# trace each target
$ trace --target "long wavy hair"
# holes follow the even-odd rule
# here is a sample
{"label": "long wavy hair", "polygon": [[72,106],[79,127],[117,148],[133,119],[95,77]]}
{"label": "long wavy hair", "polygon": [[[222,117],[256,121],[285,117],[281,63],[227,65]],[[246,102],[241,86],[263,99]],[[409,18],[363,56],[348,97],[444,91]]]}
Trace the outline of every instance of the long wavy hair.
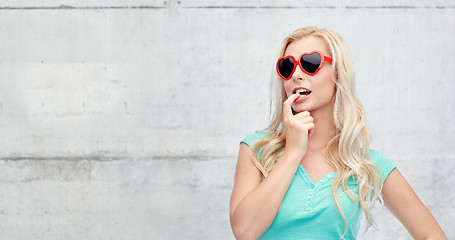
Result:
{"label": "long wavy hair", "polygon": [[[324,151],[324,158],[336,168],[336,174],[331,191],[334,202],[346,225],[345,235],[348,229],[346,217],[339,200],[337,189],[341,185],[345,193],[353,200],[359,202],[367,221],[367,228],[373,225],[373,221],[370,211],[377,199],[381,200],[382,180],[378,168],[369,159],[369,148],[370,135],[365,125],[365,115],[364,110],[354,91],[354,81],[352,56],[346,43],[338,34],[329,30],[310,27],[299,29],[291,33],[285,40],[279,56],[283,56],[290,43],[311,36],[320,39],[325,45],[333,59],[331,73],[336,89],[333,99],[333,120],[336,127],[336,134],[329,142]],[[259,140],[256,144],[252,152],[261,154],[253,154],[254,165],[262,172],[264,179],[272,169],[282,153],[281,149],[287,145],[284,132],[282,106],[287,97],[283,85],[283,80],[275,73],[272,82],[275,96],[270,105],[275,107],[271,114],[271,123],[264,131],[268,133],[270,137]],[[352,177],[358,182],[358,194],[348,187],[347,180]]]}

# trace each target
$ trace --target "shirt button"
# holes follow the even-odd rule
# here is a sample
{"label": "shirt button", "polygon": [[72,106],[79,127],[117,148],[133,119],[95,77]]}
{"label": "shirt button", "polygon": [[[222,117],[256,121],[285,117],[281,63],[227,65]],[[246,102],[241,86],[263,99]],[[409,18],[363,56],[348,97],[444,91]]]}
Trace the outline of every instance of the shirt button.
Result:
{"label": "shirt button", "polygon": [[315,187],[313,183],[311,186],[312,189]]}

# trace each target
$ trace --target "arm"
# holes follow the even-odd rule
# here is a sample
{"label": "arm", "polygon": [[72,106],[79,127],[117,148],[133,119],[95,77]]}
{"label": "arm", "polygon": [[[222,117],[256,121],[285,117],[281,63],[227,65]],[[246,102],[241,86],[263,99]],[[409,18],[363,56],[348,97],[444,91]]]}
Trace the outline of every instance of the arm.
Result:
{"label": "arm", "polygon": [[404,226],[412,236],[415,239],[448,239],[437,222],[430,212],[421,201],[408,183],[398,170],[394,169],[389,175],[384,183],[383,190],[383,197],[385,202],[385,206],[391,211]]}
{"label": "arm", "polygon": [[291,105],[300,94],[292,94],[283,104],[283,121],[286,131],[286,146],[280,158],[265,179],[262,180],[262,173],[257,169],[252,161],[252,151],[247,145],[242,143],[240,149],[239,153],[230,205],[230,216],[231,226],[234,234],[237,239],[256,239],[264,233],[272,223],[281,205],[283,199],[294,177],[299,164],[306,152],[309,130],[314,129],[313,119],[308,112],[303,112],[293,115]]}
{"label": "arm", "polygon": [[251,150],[246,144],[242,143],[240,148],[230,205],[230,214],[231,226],[234,234],[237,239],[256,239],[266,231],[273,221],[281,205],[281,203],[297,170],[300,159],[294,159],[284,156],[280,160],[266,178],[262,182],[262,173],[252,164]]}

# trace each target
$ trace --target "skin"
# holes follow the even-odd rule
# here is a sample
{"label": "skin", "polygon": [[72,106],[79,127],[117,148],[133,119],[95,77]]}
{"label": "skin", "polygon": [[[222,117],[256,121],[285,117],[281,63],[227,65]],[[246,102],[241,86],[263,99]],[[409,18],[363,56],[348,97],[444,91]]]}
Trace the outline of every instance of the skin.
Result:
{"label": "skin", "polygon": [[[335,84],[331,77],[331,64],[326,62],[319,72],[312,76],[305,74],[298,66],[291,79],[282,82],[288,99],[283,103],[283,122],[286,133],[286,144],[281,157],[267,177],[263,179],[260,171],[254,166],[250,147],[242,142],[239,152],[230,205],[230,214],[231,226],[236,239],[256,239],[264,233],[272,223],[280,207],[280,206],[300,163],[314,182],[316,182],[329,172],[334,172],[335,168],[323,158],[323,151],[329,141],[335,134],[336,129],[332,119],[333,103],[332,99],[335,92]],[[395,169],[390,174],[384,183],[383,195],[386,207],[399,219],[415,239],[447,239],[435,219],[414,192],[399,171]],[[330,57],[326,47],[319,39],[312,37],[307,37],[289,44],[284,56],[291,55],[297,59],[302,52],[320,51],[325,55]],[[309,97],[301,102],[294,102],[300,95],[291,93],[295,87],[304,87],[312,91]]]}
{"label": "skin", "polygon": [[[293,92],[296,87],[302,87],[313,92],[301,102],[293,102],[291,106],[293,110],[298,114],[288,117],[298,119],[300,115],[304,116],[309,115],[313,122],[317,127],[310,129],[311,141],[307,142],[301,140],[302,133],[291,131],[286,131],[286,147],[297,148],[304,150],[300,164],[305,168],[313,182],[317,182],[328,172],[335,172],[335,167],[329,164],[323,157],[323,151],[330,140],[335,136],[336,128],[331,119],[333,118],[333,97],[335,93],[335,83],[332,78],[331,67],[331,63],[325,62],[323,66],[316,74],[312,76],[305,73],[298,66],[290,80],[283,81],[283,86],[288,98],[292,96]],[[309,37],[296,41],[289,45],[284,54],[286,56],[292,55],[297,60],[303,52],[311,52],[317,50],[321,52],[326,56],[331,57],[324,44],[318,39],[314,37]],[[301,146],[292,146],[298,142]]]}

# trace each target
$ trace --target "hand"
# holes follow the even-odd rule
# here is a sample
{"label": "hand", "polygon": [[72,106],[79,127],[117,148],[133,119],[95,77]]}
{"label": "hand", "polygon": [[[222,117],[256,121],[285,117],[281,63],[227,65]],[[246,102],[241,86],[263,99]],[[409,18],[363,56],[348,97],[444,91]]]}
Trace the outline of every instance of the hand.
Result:
{"label": "hand", "polygon": [[283,122],[284,124],[286,141],[285,150],[293,153],[298,155],[300,160],[305,154],[307,149],[308,139],[309,135],[314,128],[313,118],[308,111],[301,112],[294,115],[292,111],[292,105],[297,98],[300,97],[298,93],[291,95],[283,104]]}

